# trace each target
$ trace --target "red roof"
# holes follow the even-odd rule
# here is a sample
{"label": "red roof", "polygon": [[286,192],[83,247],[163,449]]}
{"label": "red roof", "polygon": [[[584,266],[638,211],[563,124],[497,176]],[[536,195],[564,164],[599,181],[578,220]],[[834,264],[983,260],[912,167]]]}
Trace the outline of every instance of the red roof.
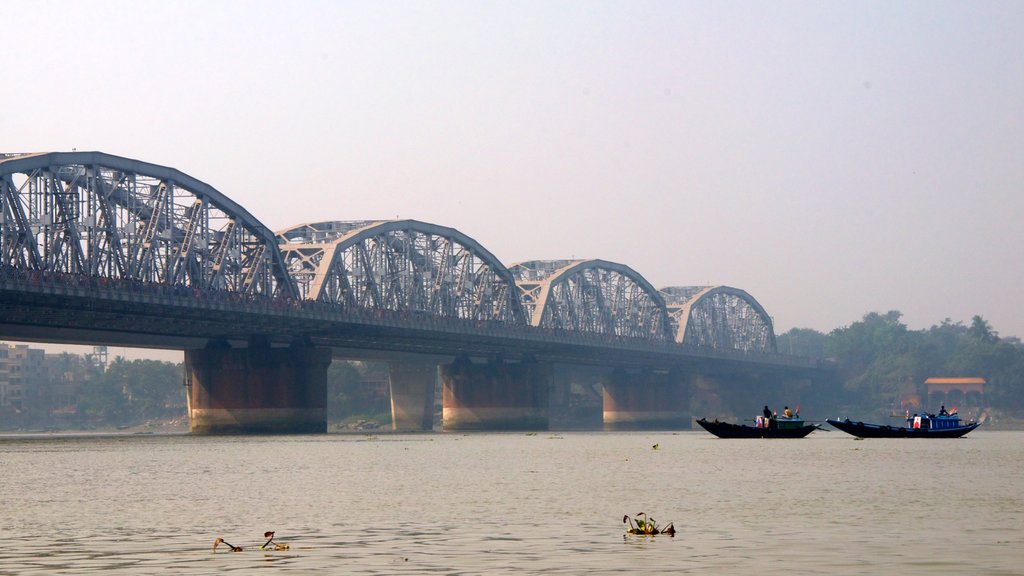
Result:
{"label": "red roof", "polygon": [[941,384],[945,385],[952,384],[986,384],[985,378],[975,377],[970,377],[966,378],[927,378],[924,385],[935,384]]}

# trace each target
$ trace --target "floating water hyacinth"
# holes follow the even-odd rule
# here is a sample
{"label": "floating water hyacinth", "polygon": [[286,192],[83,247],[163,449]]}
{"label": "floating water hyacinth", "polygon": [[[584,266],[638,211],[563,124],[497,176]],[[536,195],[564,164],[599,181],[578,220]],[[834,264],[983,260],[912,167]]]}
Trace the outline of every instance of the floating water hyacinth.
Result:
{"label": "floating water hyacinth", "polygon": [[671,522],[666,528],[659,528],[656,523],[655,519],[649,518],[646,513],[642,512],[636,514],[636,519],[631,518],[627,515],[623,515],[623,523],[628,525],[627,533],[631,534],[652,536],[660,534],[666,534],[674,537],[675,531],[673,524]]}

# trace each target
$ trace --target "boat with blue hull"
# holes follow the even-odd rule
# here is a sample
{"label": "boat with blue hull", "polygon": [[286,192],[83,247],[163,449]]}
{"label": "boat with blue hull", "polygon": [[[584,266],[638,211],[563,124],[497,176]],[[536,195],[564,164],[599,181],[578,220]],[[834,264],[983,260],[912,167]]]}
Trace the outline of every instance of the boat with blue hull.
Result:
{"label": "boat with blue hull", "polygon": [[842,431],[860,438],[956,438],[961,437],[978,427],[981,423],[972,421],[964,423],[954,411],[949,413],[915,415],[907,418],[907,426],[898,426],[875,424],[853,421],[848,418],[842,420],[832,419],[826,419],[827,423]]}

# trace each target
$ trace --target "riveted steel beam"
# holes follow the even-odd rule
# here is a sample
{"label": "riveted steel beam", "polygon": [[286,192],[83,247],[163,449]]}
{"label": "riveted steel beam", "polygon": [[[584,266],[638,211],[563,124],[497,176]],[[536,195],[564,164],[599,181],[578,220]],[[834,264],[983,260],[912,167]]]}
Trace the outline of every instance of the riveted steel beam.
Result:
{"label": "riveted steel beam", "polygon": [[698,286],[694,287],[672,287],[661,289],[667,302],[675,337],[678,343],[721,350],[737,350],[751,352],[776,352],[776,346],[772,319],[764,308],[747,292],[727,286]]}
{"label": "riveted steel beam", "polygon": [[524,262],[513,265],[510,270],[516,276],[521,298],[534,326],[657,340],[670,340],[667,312],[662,296],[648,281],[630,267],[602,260],[553,260]]}
{"label": "riveted steel beam", "polygon": [[518,325],[526,324],[513,277],[502,263],[476,241],[455,229],[412,220],[369,222],[325,222],[299,225],[277,233],[285,259],[305,299],[336,304],[355,309],[393,310],[472,320],[496,320]]}
{"label": "riveted steel beam", "polygon": [[245,209],[210,186],[175,169],[97,152],[57,152],[49,153],[0,156],[0,266],[40,272],[72,274],[253,295],[298,297],[278,249],[276,237]]}

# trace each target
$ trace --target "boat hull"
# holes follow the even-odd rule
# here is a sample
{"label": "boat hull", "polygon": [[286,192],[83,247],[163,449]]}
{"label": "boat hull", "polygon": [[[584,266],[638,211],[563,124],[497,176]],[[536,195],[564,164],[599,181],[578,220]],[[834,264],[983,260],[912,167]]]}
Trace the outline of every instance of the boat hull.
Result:
{"label": "boat hull", "polygon": [[782,429],[772,428],[759,428],[716,421],[709,422],[702,418],[696,422],[707,431],[720,438],[804,438],[818,427],[815,425],[807,425],[797,428]]}
{"label": "boat hull", "polygon": [[978,427],[981,423],[972,423],[954,428],[934,429],[917,429],[909,427],[899,427],[850,421],[849,419],[841,420],[827,419],[826,422],[838,429],[849,434],[862,438],[954,438],[961,437]]}

